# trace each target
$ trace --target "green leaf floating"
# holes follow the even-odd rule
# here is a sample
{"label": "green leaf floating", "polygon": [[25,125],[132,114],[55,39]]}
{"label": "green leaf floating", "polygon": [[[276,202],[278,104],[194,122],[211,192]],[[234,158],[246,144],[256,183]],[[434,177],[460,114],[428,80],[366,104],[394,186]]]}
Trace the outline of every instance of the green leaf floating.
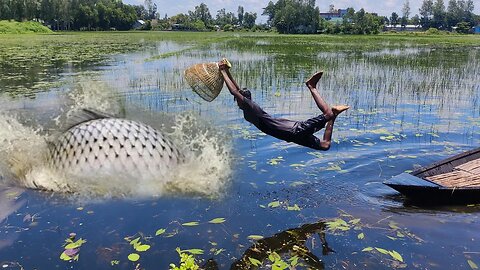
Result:
{"label": "green leaf floating", "polygon": [[135,247],[136,252],[137,251],[140,252],[148,251],[146,250],[150,249],[151,246],[146,244],[142,244]]}
{"label": "green leaf floating", "polygon": [[278,201],[273,201],[275,202],[271,202],[267,205],[269,206],[267,207],[276,208],[280,206],[280,202]]}
{"label": "green leaf floating", "polygon": [[391,256],[396,260],[402,262],[404,262],[402,257],[397,251],[393,250],[389,252],[390,256]]}
{"label": "green leaf floating", "polygon": [[128,255],[128,259],[133,262],[135,262],[139,260],[140,257],[141,256],[135,253],[132,253]]}
{"label": "green leaf floating", "polygon": [[210,219],[209,223],[216,224],[224,223],[226,220],[225,218],[216,218],[211,220]]}
{"label": "green leaf floating", "polygon": [[250,235],[246,238],[253,240],[259,240],[264,238],[263,236],[259,235]]}
{"label": "green leaf floating", "polygon": [[188,249],[186,250],[182,250],[182,252],[186,252],[194,255],[200,255],[204,254],[204,250],[200,249]]}
{"label": "green leaf floating", "polygon": [[197,221],[193,222],[189,222],[181,224],[184,226],[195,226],[199,225],[199,222],[195,222]]}
{"label": "green leaf floating", "polygon": [[467,262],[469,265],[471,269],[479,269],[477,265],[471,260],[467,260]]}
{"label": "green leaf floating", "polygon": [[389,254],[389,251],[382,248],[375,247],[376,250],[381,253],[387,255]]}
{"label": "green leaf floating", "polygon": [[61,259],[65,261],[68,261],[72,259],[72,258],[65,254],[65,252],[62,252],[60,256],[60,260]]}
{"label": "green leaf floating", "polygon": [[248,257],[250,258],[248,258],[251,263],[255,266],[258,267],[262,265],[262,262],[254,258]]}
{"label": "green leaf floating", "polygon": [[157,236],[162,234],[166,232],[166,229],[165,229],[161,228],[163,229],[158,229],[155,234]]}

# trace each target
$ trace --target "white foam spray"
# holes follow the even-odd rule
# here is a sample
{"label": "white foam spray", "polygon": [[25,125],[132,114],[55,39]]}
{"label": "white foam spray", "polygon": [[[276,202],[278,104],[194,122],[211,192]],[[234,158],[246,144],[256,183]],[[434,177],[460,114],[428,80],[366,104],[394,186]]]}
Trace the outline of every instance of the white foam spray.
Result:
{"label": "white foam spray", "polygon": [[[47,163],[47,140],[53,140],[55,135],[45,133],[42,128],[33,128],[22,124],[14,115],[5,113],[0,110],[0,173],[5,181],[22,187],[46,189],[63,194],[73,194],[83,197],[103,198],[116,197],[148,197],[155,196],[191,194],[215,198],[222,196],[229,182],[231,171],[231,147],[225,136],[218,130],[209,125],[192,114],[186,113],[173,116],[159,112],[153,123],[146,122],[166,134],[185,155],[186,161],[160,179],[150,178],[139,175],[133,178],[107,173],[103,175],[83,177],[69,175],[52,169]],[[64,106],[63,113],[56,118],[56,128],[59,132],[63,122],[81,108],[90,108],[116,115],[124,108],[121,98],[116,98],[112,91],[102,83],[91,80],[82,80],[74,90],[67,92],[72,102]],[[169,127],[165,127],[166,123],[174,123]],[[142,118],[140,114],[134,118]],[[152,119],[151,115],[145,118]]]}

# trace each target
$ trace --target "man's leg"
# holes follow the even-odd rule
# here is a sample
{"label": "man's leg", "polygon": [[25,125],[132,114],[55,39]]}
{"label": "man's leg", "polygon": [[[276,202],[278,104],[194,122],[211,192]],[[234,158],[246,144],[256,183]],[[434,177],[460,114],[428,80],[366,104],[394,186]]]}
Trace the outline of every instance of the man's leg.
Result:
{"label": "man's leg", "polygon": [[315,102],[317,106],[322,112],[323,113],[326,120],[330,120],[334,118],[334,114],[331,108],[323,99],[316,88],[317,84],[321,77],[322,77],[323,73],[322,71],[315,73],[310,79],[306,81],[306,85],[310,91]]}
{"label": "man's leg", "polygon": [[337,116],[342,112],[348,109],[350,107],[343,105],[339,105],[341,106],[335,106],[331,108],[333,115],[333,116],[330,121],[327,122],[324,133],[323,138],[324,139],[320,141],[320,145],[322,150],[327,150],[330,148],[331,144],[331,140],[333,132],[333,127]]}

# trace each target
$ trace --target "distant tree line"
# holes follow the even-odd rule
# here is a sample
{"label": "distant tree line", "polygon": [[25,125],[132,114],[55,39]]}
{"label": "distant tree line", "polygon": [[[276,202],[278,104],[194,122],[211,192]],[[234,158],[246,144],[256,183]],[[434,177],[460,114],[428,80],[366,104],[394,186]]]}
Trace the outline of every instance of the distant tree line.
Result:
{"label": "distant tree line", "polygon": [[[372,13],[365,12],[363,8],[356,12],[353,8],[347,9],[347,13],[343,16],[343,21],[339,23],[330,22],[320,17],[320,11],[315,5],[315,0],[280,0],[274,3],[271,0],[264,9],[263,15],[268,15],[268,24],[276,28],[278,32],[282,33],[299,34],[310,34],[322,32],[334,34],[342,33],[347,34],[371,34],[378,33],[381,29],[384,22],[384,18]],[[337,11],[332,8],[331,12]]]}
{"label": "distant tree line", "polygon": [[125,30],[130,29],[138,17],[137,12],[134,6],[124,4],[120,1],[114,0],[0,0],[0,19],[8,20],[25,21],[33,20],[40,21],[56,30],[79,30],[83,29],[87,30],[98,29],[108,30],[112,28],[120,30]]}
{"label": "distant tree line", "polygon": [[271,1],[269,2],[262,15],[268,15],[268,23],[276,28],[279,33],[284,33],[288,34],[295,33],[316,33],[319,28],[320,14],[318,7],[315,7],[315,0],[280,0],[275,3]]}
{"label": "distant tree line", "polygon": [[[263,15],[268,15],[268,25],[276,28],[279,33],[310,33],[351,34],[374,34],[379,33],[383,29],[385,25],[389,25],[405,27],[409,24],[415,25],[424,29],[435,28],[442,30],[450,30],[454,29],[458,32],[463,33],[469,32],[472,27],[480,22],[480,16],[473,14],[474,6],[473,0],[449,0],[447,9],[445,7],[444,0],[423,0],[421,8],[419,10],[420,15],[416,15],[410,18],[411,11],[409,0],[406,0],[402,9],[402,16],[400,16],[394,11],[390,17],[379,16],[375,13],[366,12],[363,8],[357,11],[352,8],[348,8],[340,21],[327,21],[321,17],[314,0],[279,0],[275,2],[270,1],[264,9]],[[331,4],[329,12],[334,13],[339,12]]]}
{"label": "distant tree line", "polygon": [[40,21],[56,30],[130,30],[138,19],[144,20],[148,23],[143,27],[147,30],[152,29],[152,22],[156,23],[156,28],[165,30],[170,29],[174,26],[180,30],[188,30],[201,31],[222,29],[227,31],[241,28],[252,29],[255,25],[257,17],[256,13],[245,12],[243,7],[239,5],[237,14],[222,9],[218,10],[215,18],[213,18],[206,4],[201,4],[187,14],[178,14],[170,18],[166,15],[160,20],[156,4],[151,0],[145,0],[144,5],[131,5],[125,4],[120,0],[0,0],[0,20],[32,21]]}
{"label": "distant tree line", "polygon": [[345,15],[344,15],[341,23],[334,23],[326,21],[322,19],[320,27],[320,31],[330,34],[372,34],[378,34],[382,29],[385,23],[385,18],[376,14],[367,12],[362,8],[356,12],[353,8],[348,8]]}
{"label": "distant tree line", "polygon": [[434,28],[442,30],[450,30],[455,28],[457,32],[466,33],[474,26],[480,22],[480,16],[473,14],[474,4],[472,0],[458,0],[449,0],[447,8],[446,8],[443,0],[423,0],[421,8],[419,10],[419,15],[415,15],[411,18],[409,18],[409,3],[407,0],[404,5],[402,18],[395,12],[393,12],[387,22],[394,26],[398,25],[405,26],[406,24],[410,24],[420,26],[424,29]]}
{"label": "distant tree line", "polygon": [[211,30],[217,30],[232,31],[236,29],[252,29],[256,27],[257,13],[246,12],[242,6],[238,6],[237,15],[232,12],[228,12],[223,8],[217,11],[216,16],[213,17],[207,5],[202,3],[195,7],[193,11],[190,11],[186,14],[178,14],[169,18],[167,16],[162,20],[160,21],[160,25],[168,25],[188,30],[200,31]]}
{"label": "distant tree line", "polygon": [[436,0],[434,3],[433,0],[424,0],[419,11],[420,15],[420,23],[424,29],[432,27],[447,30],[453,27],[461,28],[468,27],[468,28],[472,27],[477,23],[479,23],[479,17],[473,13],[474,9],[474,2],[471,0],[463,1],[465,0],[449,0],[447,9],[445,6],[443,0]]}
{"label": "distant tree line", "polygon": [[[473,0],[449,0],[446,8],[443,0],[423,0],[419,15],[410,16],[410,9],[409,0],[405,0],[401,16],[394,12],[389,17],[379,16],[375,13],[366,12],[363,8],[357,11],[349,7],[340,21],[327,21],[321,17],[319,8],[315,6],[315,0],[284,0],[270,1],[261,14],[269,17],[266,25],[256,25],[257,13],[247,12],[240,5],[235,13],[220,8],[213,17],[206,3],[196,6],[194,10],[168,17],[166,13],[162,19],[153,0],[145,0],[144,5],[133,5],[123,4],[122,0],[0,0],[0,20],[32,21],[39,21],[55,30],[130,30],[138,20],[144,20],[143,29],[205,31],[224,30],[222,31],[267,29],[274,28],[280,33],[291,34],[311,34],[315,33],[346,34],[375,34],[380,32],[385,25],[399,25],[404,27],[408,24],[417,25],[425,29],[434,28],[442,30],[450,30],[454,27],[457,32],[469,32],[472,26],[480,23],[480,16],[473,14],[474,6]],[[332,4],[329,12],[337,12]]]}

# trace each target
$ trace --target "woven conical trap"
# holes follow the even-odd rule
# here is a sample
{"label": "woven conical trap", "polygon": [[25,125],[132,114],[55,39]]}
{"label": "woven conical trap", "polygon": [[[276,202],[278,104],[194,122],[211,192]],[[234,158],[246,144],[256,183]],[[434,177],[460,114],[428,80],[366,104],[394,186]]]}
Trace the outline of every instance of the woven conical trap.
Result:
{"label": "woven conical trap", "polygon": [[[187,82],[195,93],[196,93],[203,99],[209,102],[214,100],[218,96],[221,91],[223,87],[224,80],[217,63],[214,62],[210,63],[206,63],[196,64],[187,68],[184,73]],[[225,59],[227,65],[231,64]]]}

